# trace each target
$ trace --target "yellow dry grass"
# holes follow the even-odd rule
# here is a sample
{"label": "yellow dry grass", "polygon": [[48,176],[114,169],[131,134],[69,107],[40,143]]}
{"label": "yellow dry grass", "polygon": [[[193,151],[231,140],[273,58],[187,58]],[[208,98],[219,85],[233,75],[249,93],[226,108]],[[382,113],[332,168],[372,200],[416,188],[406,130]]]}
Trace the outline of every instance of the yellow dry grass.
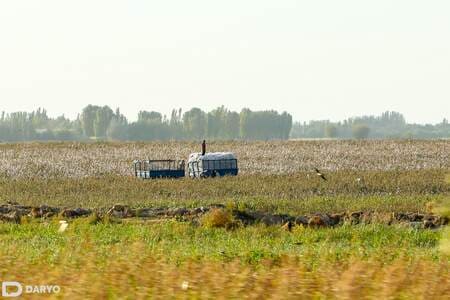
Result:
{"label": "yellow dry grass", "polygon": [[[450,295],[450,270],[448,262],[430,263],[426,261],[406,262],[401,259],[387,265],[380,262],[353,261],[346,265],[324,265],[315,270],[311,270],[300,260],[287,257],[276,263],[268,261],[257,267],[242,264],[238,262],[221,263],[217,262],[193,261],[178,265],[169,263],[146,256],[140,256],[139,244],[131,245],[126,254],[118,252],[99,268],[97,261],[100,259],[89,254],[79,254],[76,263],[72,263],[69,258],[59,262],[57,267],[43,264],[30,265],[17,261],[14,268],[9,267],[7,259],[0,262],[0,272],[3,280],[13,279],[20,282],[29,283],[41,282],[45,279],[46,284],[57,284],[61,286],[60,294],[40,296],[44,298],[91,299],[167,299],[167,297],[175,299],[323,299],[448,299]],[[89,245],[84,246],[89,250]],[[7,267],[8,273],[4,271]]]}

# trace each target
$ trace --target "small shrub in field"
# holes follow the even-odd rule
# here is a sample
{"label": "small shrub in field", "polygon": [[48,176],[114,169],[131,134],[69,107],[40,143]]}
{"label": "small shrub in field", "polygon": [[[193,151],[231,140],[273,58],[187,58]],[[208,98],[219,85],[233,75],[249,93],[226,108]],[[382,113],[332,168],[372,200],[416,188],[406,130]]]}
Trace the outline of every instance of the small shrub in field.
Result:
{"label": "small shrub in field", "polygon": [[203,216],[201,220],[201,224],[206,227],[213,228],[231,228],[235,226],[235,222],[232,215],[228,210],[220,209],[213,209]]}

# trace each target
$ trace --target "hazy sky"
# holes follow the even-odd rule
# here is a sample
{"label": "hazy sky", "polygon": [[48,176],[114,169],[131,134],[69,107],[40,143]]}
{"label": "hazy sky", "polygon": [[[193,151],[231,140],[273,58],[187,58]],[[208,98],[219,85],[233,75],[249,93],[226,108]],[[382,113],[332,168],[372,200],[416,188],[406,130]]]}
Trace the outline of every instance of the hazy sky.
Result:
{"label": "hazy sky", "polygon": [[388,109],[403,112],[408,122],[439,122],[445,117],[450,119],[450,0],[421,1],[407,0],[348,1],[240,0],[215,1],[211,0],[129,0],[125,1],[75,0],[15,0],[0,2],[0,111],[33,110],[40,106],[46,107],[52,117],[63,113],[72,118],[88,103],[121,108],[130,119],[134,119],[140,109],[155,110],[167,113],[173,108],[190,108],[194,106],[210,110],[222,104],[235,111],[242,108],[287,110],[298,120],[323,119],[337,120],[361,114],[378,114]]}

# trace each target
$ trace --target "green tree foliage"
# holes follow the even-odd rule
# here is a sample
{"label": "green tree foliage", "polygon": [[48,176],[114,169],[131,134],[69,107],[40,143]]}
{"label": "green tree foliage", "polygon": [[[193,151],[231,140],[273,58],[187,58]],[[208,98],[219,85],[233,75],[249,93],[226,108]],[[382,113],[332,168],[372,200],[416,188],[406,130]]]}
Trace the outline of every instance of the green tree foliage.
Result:
{"label": "green tree foliage", "polygon": [[152,112],[144,111],[140,111],[138,115],[138,121],[130,124],[128,130],[128,135],[129,139],[134,140],[164,140],[170,138],[170,126],[168,121],[158,112],[150,111]]}
{"label": "green tree foliage", "polygon": [[228,111],[223,106],[220,107],[213,110],[207,114],[207,131],[206,133],[208,138],[217,139],[225,137],[225,133],[226,129],[225,127],[226,121],[228,115]]}
{"label": "green tree foliage", "polygon": [[94,126],[94,122],[96,118],[97,111],[101,108],[98,106],[89,105],[83,109],[81,116],[81,122],[83,130],[83,132],[86,137],[91,137],[95,135]]}
{"label": "green tree foliage", "polygon": [[235,112],[228,112],[228,113],[225,119],[223,138],[230,140],[231,139],[237,139],[241,136],[239,135],[240,131],[240,118],[239,113]]}
{"label": "green tree foliage", "polygon": [[336,138],[338,134],[337,127],[337,126],[331,124],[327,124],[325,128],[325,137],[330,138]]}
{"label": "green tree foliage", "polygon": [[391,112],[387,111],[379,116],[365,116],[347,119],[341,122],[331,122],[328,120],[313,121],[300,123],[298,122],[293,125],[291,133],[291,138],[320,138],[327,137],[327,126],[335,126],[337,130],[337,138],[349,139],[353,137],[353,127],[357,124],[366,124],[370,129],[370,138],[450,138],[450,127],[446,118],[440,123],[435,125],[427,124],[423,125],[417,124],[407,124],[402,114],[395,112]]}
{"label": "green tree foliage", "polygon": [[84,108],[80,117],[82,126],[83,132],[86,137],[90,137],[105,138],[111,121],[113,119],[114,113],[110,107],[106,106],[101,107],[99,106],[89,105]]}
{"label": "green tree foliage", "polygon": [[110,140],[127,140],[128,138],[128,123],[127,118],[123,115],[121,113],[119,109],[120,108],[117,108],[115,113],[113,116],[106,132],[107,138]]}
{"label": "green tree foliage", "polygon": [[239,129],[240,117],[238,113],[227,110],[223,105],[213,110],[207,114],[207,130],[206,134],[209,139],[239,139]]}
{"label": "green tree foliage", "polygon": [[71,121],[62,116],[52,119],[47,116],[47,112],[43,109],[39,109],[30,113],[24,112],[17,112],[8,114],[4,112],[1,113],[0,122],[0,141],[13,141],[46,140],[75,140],[79,138],[80,133],[76,128],[79,123],[76,121],[71,122]]}
{"label": "green tree foliage", "polygon": [[261,140],[276,139],[287,139],[291,130],[292,124],[292,116],[285,112],[281,114],[275,111],[256,111],[254,112],[248,109],[242,109],[240,117],[240,130],[241,138],[248,139],[257,139]]}
{"label": "green tree foliage", "polygon": [[182,114],[182,110],[181,108],[177,110],[173,109],[171,113],[171,117],[169,121],[169,126],[170,134],[169,132],[170,139],[179,140],[183,139],[184,137],[183,130],[184,132],[183,125]]}
{"label": "green tree foliage", "polygon": [[357,139],[367,139],[369,135],[370,129],[367,125],[363,124],[355,124],[354,126],[353,124],[352,131],[353,137]]}
{"label": "green tree foliage", "polygon": [[94,129],[95,137],[100,138],[105,138],[107,130],[114,115],[114,112],[107,105],[96,110],[95,117],[93,125]]}
{"label": "green tree foliage", "polygon": [[[223,105],[209,112],[205,112],[197,107],[183,113],[181,109],[173,109],[169,118],[156,111],[139,111],[137,120],[130,123],[118,108],[115,112],[107,106],[102,106],[87,105],[75,120],[70,120],[63,115],[55,118],[50,118],[45,109],[40,108],[29,113],[25,112],[0,113],[0,141],[61,140],[84,140],[92,137],[111,140],[181,140],[191,139],[200,140],[205,138],[211,140],[227,139],[260,140],[299,138],[316,138],[331,137],[351,139],[355,137],[359,124],[364,124],[370,128],[370,138],[450,138],[450,125],[447,119],[436,125],[407,124],[403,116],[396,112],[386,112],[379,116],[365,116],[347,119],[342,122],[331,122],[327,120],[306,122],[293,124],[291,115],[286,112],[280,113],[272,110],[262,111],[253,111],[244,108],[240,113],[228,110]],[[367,137],[367,132],[358,136]]]}
{"label": "green tree foliage", "polygon": [[198,108],[192,108],[192,109],[184,113],[183,118],[183,124],[185,132],[187,138],[192,138],[197,140],[202,139],[206,137],[206,133],[207,119],[205,112]]}
{"label": "green tree foliage", "polygon": [[161,113],[153,111],[150,112],[146,111],[140,111],[138,114],[138,122],[142,122],[160,124],[162,121],[162,117]]}

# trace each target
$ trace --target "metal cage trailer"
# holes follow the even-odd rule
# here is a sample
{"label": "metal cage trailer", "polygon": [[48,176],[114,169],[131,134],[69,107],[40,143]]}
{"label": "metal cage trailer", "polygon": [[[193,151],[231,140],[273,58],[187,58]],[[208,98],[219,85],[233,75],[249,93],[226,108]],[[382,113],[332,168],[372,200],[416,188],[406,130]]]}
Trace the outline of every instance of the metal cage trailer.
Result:
{"label": "metal cage trailer", "polygon": [[198,153],[194,153],[190,155],[188,163],[188,168],[190,177],[208,177],[223,176],[227,175],[236,176],[238,173],[238,165],[237,160],[232,153],[208,153],[204,154]]}
{"label": "metal cage trailer", "polygon": [[184,160],[134,160],[134,168],[135,176],[139,178],[145,179],[162,178],[180,178],[185,176],[185,164]]}

